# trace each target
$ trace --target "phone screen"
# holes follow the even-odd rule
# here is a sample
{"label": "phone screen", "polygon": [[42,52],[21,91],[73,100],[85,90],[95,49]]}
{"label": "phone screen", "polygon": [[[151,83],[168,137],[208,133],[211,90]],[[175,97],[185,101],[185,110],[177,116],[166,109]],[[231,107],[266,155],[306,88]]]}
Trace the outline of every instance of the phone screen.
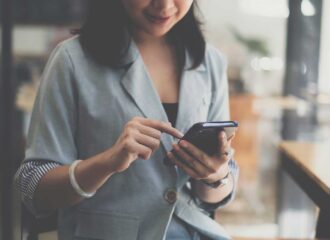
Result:
{"label": "phone screen", "polygon": [[219,150],[219,143],[218,136],[221,131],[225,131],[228,139],[232,136],[238,127],[238,123],[235,121],[218,121],[216,122],[202,122],[194,124],[187,132],[182,139],[188,141],[196,146],[211,156],[217,154]]}

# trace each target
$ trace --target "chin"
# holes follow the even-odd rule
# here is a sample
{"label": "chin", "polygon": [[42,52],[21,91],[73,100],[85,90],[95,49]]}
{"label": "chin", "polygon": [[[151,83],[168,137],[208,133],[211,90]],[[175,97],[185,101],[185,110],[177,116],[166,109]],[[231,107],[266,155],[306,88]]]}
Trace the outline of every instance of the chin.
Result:
{"label": "chin", "polygon": [[160,31],[162,32],[158,31],[157,32],[155,31],[151,32],[149,32],[150,35],[154,37],[162,37],[166,35],[169,31]]}
{"label": "chin", "polygon": [[168,28],[164,29],[166,28],[162,29],[152,28],[151,29],[147,29],[146,33],[147,32],[150,35],[154,37],[162,37],[166,35],[166,34],[170,32],[171,28]]}

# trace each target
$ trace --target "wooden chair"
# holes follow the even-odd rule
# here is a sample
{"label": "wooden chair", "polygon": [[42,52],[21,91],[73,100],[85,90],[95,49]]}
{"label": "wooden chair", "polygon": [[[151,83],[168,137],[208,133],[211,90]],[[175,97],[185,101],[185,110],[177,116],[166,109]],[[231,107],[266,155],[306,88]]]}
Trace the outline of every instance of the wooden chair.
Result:
{"label": "wooden chair", "polygon": [[53,231],[57,229],[57,212],[53,214],[48,217],[40,219],[35,218],[26,208],[22,203],[21,210],[21,240],[39,240],[38,235],[42,233]]}

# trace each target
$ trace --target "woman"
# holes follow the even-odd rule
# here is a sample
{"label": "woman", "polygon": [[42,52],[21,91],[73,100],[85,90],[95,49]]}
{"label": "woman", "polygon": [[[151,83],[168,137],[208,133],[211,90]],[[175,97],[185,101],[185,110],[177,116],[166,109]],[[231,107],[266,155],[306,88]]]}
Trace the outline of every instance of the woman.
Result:
{"label": "woman", "polygon": [[[215,49],[206,45],[194,15],[194,0],[91,0],[86,22],[75,37],[63,42],[54,50],[45,69],[34,107],[27,142],[26,157],[16,175],[16,181],[22,193],[23,200],[37,216],[43,216],[54,210],[59,209],[58,230],[60,239],[115,239],[126,240],[139,239],[146,240],[169,239],[224,239],[229,237],[222,228],[209,217],[209,213],[232,199],[237,177],[237,166],[228,154],[231,138],[228,142],[224,133],[219,135],[220,144],[218,156],[209,156],[187,142],[175,143],[192,124],[199,121],[228,120],[229,116],[225,60]],[[163,164],[167,157],[173,164]]]}

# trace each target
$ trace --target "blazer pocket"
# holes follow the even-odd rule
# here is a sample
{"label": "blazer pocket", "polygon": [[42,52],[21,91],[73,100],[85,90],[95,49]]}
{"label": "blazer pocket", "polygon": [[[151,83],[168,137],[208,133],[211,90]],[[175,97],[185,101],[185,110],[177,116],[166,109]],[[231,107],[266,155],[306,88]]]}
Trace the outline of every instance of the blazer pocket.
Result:
{"label": "blazer pocket", "polygon": [[77,225],[75,231],[75,239],[77,240],[81,239],[88,240],[119,240],[133,240],[137,239],[137,237],[139,226],[139,218],[118,213],[106,213],[83,211],[79,211],[77,219]]}

